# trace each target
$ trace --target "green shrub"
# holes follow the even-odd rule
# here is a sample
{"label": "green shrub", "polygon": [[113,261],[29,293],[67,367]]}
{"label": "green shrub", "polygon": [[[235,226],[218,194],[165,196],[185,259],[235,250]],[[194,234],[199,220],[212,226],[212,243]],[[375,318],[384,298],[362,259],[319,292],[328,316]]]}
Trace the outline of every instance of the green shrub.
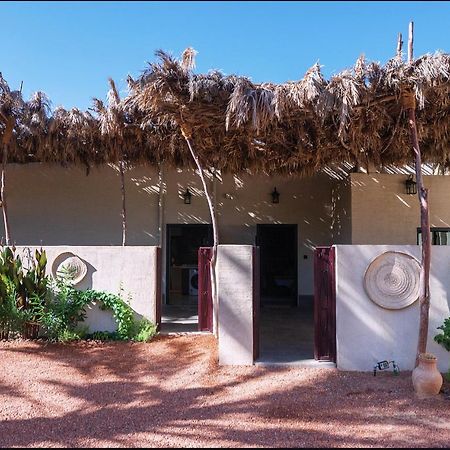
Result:
{"label": "green shrub", "polygon": [[148,342],[155,336],[157,331],[156,329],[156,325],[146,319],[141,319],[135,323],[135,328],[131,339],[136,342]]}
{"label": "green shrub", "polygon": [[434,339],[437,343],[441,344],[447,351],[450,351],[450,318],[446,318],[448,319],[445,319],[443,325],[442,325],[438,327],[437,328],[443,331],[443,332],[435,336]]}
{"label": "green shrub", "polygon": [[[103,340],[131,340],[139,342],[148,342],[156,333],[156,326],[147,320],[136,320],[132,307],[122,299],[122,291],[117,295],[89,289],[84,291],[77,290],[73,285],[73,274],[66,270],[59,273],[55,281],[46,275],[46,269],[47,259],[45,251],[36,251],[33,258],[30,251],[28,269],[24,268],[20,256],[16,255],[14,247],[3,247],[0,251],[0,332],[21,331],[27,322],[33,322],[39,324],[45,337],[52,341],[66,342],[87,337]],[[111,310],[117,324],[117,332],[96,332],[87,336],[87,329],[80,329],[79,324],[86,319],[86,307],[91,304],[98,304],[102,310]]]}

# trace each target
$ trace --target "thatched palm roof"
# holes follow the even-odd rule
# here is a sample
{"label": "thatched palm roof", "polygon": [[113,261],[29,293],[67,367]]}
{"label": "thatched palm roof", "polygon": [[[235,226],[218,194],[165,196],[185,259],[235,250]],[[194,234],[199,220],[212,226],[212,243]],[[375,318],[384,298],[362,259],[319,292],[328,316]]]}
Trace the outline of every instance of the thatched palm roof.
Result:
{"label": "thatched palm roof", "polygon": [[374,164],[401,166],[413,161],[406,119],[401,99],[404,92],[413,91],[417,102],[417,123],[424,161],[450,167],[450,55],[442,53],[422,56],[409,65],[397,56],[383,65],[359,58],[353,68],[343,71],[327,80],[322,74],[319,65],[314,65],[300,81],[279,84],[269,83],[254,83],[247,77],[226,76],[217,71],[197,75],[193,71],[195,51],[187,48],[180,61],[159,50],[156,62],[150,64],[137,80],[129,79],[129,95],[121,101],[110,96],[109,109],[97,100],[93,108],[96,113],[59,109],[49,115],[47,100],[41,93],[28,102],[17,101],[2,78],[0,85],[0,114],[16,114],[17,120],[13,143],[12,161],[45,161],[91,165],[119,161],[121,152],[110,141],[118,142],[128,164],[156,164],[160,162],[179,167],[193,164],[182,134],[189,135],[203,165],[235,173],[250,169],[273,173],[311,173],[332,164],[347,162],[356,165]]}

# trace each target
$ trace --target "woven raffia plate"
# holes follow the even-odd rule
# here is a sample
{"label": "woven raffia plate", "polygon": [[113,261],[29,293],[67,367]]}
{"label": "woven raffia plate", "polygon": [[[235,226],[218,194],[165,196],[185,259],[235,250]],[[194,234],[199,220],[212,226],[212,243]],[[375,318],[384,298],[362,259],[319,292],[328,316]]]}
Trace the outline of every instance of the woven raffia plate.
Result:
{"label": "woven raffia plate", "polygon": [[420,263],[412,256],[404,253],[390,251],[382,254],[375,258],[369,265],[364,276],[364,286],[367,294],[372,301],[383,308],[394,310],[406,308],[412,304],[418,299],[419,295]]}
{"label": "woven raffia plate", "polygon": [[52,273],[54,277],[60,276],[64,273],[70,274],[70,278],[73,285],[77,285],[86,277],[88,270],[86,263],[76,255],[70,252],[64,252],[57,256],[54,261],[52,267]]}

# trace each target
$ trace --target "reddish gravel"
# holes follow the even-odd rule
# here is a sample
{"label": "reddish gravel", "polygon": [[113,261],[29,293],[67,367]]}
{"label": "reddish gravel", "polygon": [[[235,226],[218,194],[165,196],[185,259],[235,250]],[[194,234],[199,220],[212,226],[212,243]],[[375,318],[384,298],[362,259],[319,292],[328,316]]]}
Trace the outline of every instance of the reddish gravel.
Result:
{"label": "reddish gravel", "polygon": [[392,372],[382,372],[375,378],[370,374],[338,372],[334,370],[267,368],[219,368],[216,363],[217,350],[214,339],[209,336],[167,336],[158,338],[149,344],[107,343],[82,343],[66,345],[46,345],[42,343],[22,342],[0,343],[0,447],[7,447],[317,447],[448,447],[450,443],[450,401],[441,394],[437,398],[419,401],[413,396],[409,372],[394,378]]}

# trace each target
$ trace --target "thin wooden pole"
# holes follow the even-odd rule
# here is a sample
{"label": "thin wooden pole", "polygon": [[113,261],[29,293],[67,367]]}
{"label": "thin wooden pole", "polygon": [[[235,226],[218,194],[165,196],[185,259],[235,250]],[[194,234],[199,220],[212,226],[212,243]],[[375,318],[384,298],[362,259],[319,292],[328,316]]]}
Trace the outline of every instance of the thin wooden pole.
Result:
{"label": "thin wooden pole", "polygon": [[[420,353],[425,353],[427,349],[427,343],[429,322],[430,292],[429,281],[430,277],[431,257],[430,222],[429,216],[428,195],[428,189],[424,187],[422,173],[422,161],[417,130],[415,111],[415,98],[413,92],[409,91],[404,96],[404,105],[407,112],[410,137],[415,157],[415,167],[418,197],[420,206],[421,226],[422,256],[420,276],[420,292],[419,297],[420,313],[419,333],[416,360],[416,366],[418,365]],[[414,25],[412,21],[409,26],[408,51],[408,61],[410,64],[413,60],[413,39]]]}
{"label": "thin wooden pole", "polygon": [[400,33],[398,34],[397,49],[397,58],[400,60],[402,60],[402,48],[403,46],[402,33]]}
{"label": "thin wooden pole", "polygon": [[124,163],[123,159],[122,159],[119,164],[121,183],[122,206],[122,212],[121,210],[122,220],[122,246],[126,245],[127,228],[126,213],[126,203],[125,186]]}
{"label": "thin wooden pole", "polygon": [[7,209],[7,205],[5,189],[6,181],[6,169],[8,150],[8,145],[3,145],[2,165],[1,182],[0,198],[1,198],[3,217],[5,234],[5,242],[8,247],[11,241],[10,240],[10,232],[8,216]]}
{"label": "thin wooden pole", "polygon": [[213,308],[215,312],[213,322],[214,320],[213,327],[215,336],[218,337],[218,329],[217,314],[218,310],[217,291],[216,265],[217,259],[217,248],[219,240],[217,222],[214,205],[213,206],[212,197],[209,191],[201,164],[193,149],[190,133],[186,131],[183,127],[181,127],[182,133],[187,143],[188,147],[197,167],[200,176],[210,212],[213,230],[213,249],[211,261],[211,284],[212,290]]}
{"label": "thin wooden pole", "polygon": [[14,118],[8,118],[6,122],[6,126],[2,140],[2,144],[3,149],[2,154],[2,170],[1,175],[0,194],[0,198],[2,206],[2,212],[4,225],[5,235],[5,242],[7,246],[11,245],[11,238],[9,222],[7,206],[6,193],[6,172],[8,156],[8,148],[11,140],[15,122]]}

